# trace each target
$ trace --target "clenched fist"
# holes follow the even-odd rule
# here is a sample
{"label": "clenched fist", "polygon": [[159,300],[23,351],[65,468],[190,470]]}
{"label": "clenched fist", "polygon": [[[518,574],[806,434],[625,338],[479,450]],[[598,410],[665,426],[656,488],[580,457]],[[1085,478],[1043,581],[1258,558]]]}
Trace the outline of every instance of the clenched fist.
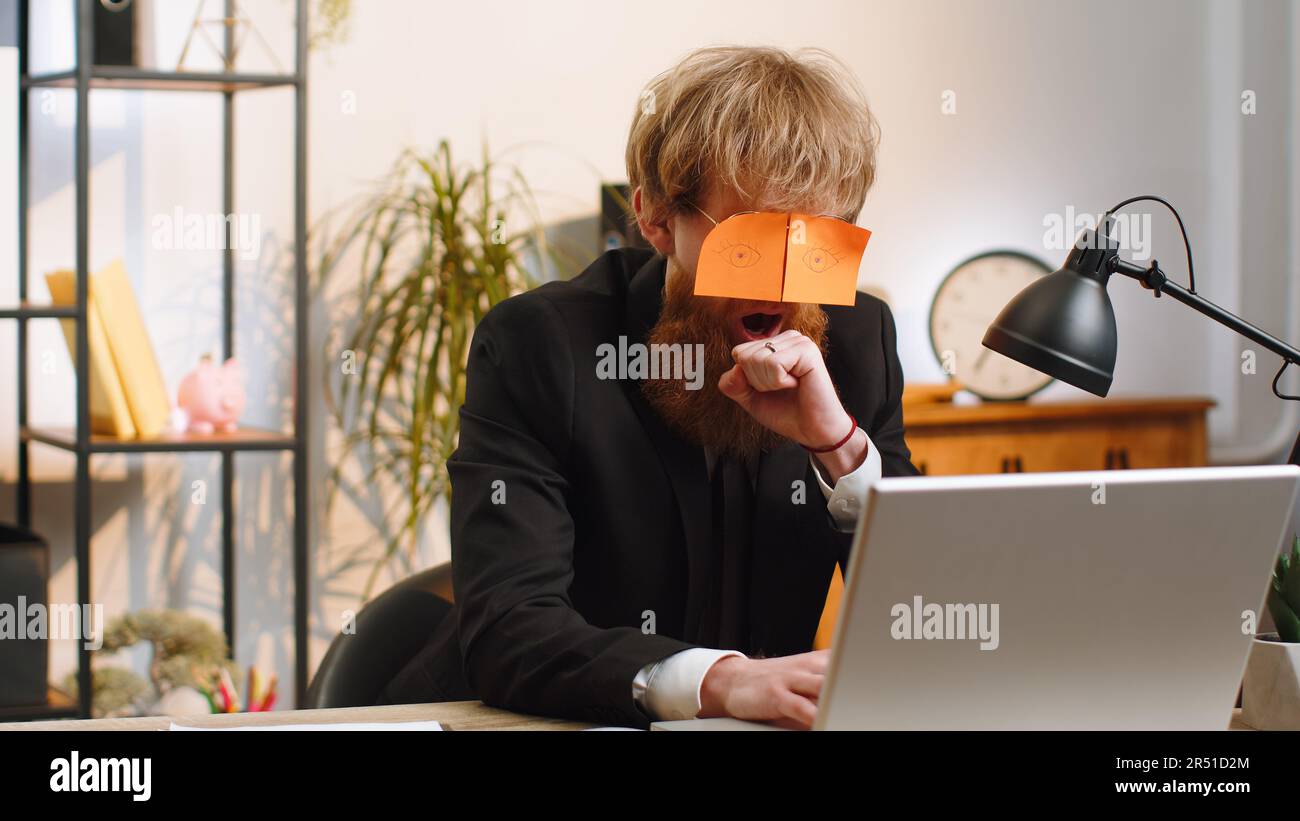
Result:
{"label": "clenched fist", "polygon": [[[853,425],[852,419],[841,403],[819,349],[811,339],[796,330],[788,330],[770,338],[750,341],[733,347],[732,354],[735,365],[721,376],[718,385],[720,391],[743,408],[763,426],[808,448],[825,448],[844,440]],[[867,456],[867,435],[860,429],[853,429],[852,436],[834,452],[815,454],[832,482],[860,466]]]}

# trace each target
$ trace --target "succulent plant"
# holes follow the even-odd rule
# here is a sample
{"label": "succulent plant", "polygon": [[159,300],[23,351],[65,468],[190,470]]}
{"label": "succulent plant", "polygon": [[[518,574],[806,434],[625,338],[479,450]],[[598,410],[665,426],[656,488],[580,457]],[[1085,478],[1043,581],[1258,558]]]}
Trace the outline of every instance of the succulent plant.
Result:
{"label": "succulent plant", "polygon": [[[207,685],[224,666],[237,681],[241,678],[240,669],[228,658],[225,637],[221,632],[199,617],[174,610],[145,610],[120,616],[108,623],[100,655],[105,657],[140,644],[149,645],[152,650],[146,679],[123,667],[97,666],[92,673],[92,713],[96,718],[146,714],[159,699],[175,688]],[[75,698],[77,691],[77,676],[72,672],[64,681],[65,689]]]}
{"label": "succulent plant", "polygon": [[1300,643],[1300,535],[1296,535],[1290,550],[1284,551],[1279,557],[1271,581],[1267,597],[1268,608],[1276,625],[1280,639],[1285,642]]}

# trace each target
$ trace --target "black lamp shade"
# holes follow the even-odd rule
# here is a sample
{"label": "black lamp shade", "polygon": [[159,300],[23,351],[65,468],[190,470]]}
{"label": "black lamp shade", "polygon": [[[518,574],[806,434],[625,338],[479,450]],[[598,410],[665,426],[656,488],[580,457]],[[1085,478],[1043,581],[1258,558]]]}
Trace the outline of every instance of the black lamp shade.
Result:
{"label": "black lamp shade", "polygon": [[987,330],[982,342],[984,346],[1021,363],[1101,397],[1106,396],[1112,383],[1117,347],[1116,319],[1106,288],[1107,276],[1088,271],[1091,255],[1075,250],[1061,269],[1027,286],[1007,304]]}

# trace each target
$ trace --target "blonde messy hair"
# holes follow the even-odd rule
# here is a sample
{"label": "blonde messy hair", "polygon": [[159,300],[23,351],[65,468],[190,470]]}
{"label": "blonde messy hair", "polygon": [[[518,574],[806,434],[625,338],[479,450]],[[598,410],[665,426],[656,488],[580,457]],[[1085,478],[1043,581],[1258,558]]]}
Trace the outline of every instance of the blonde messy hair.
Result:
{"label": "blonde messy hair", "polygon": [[880,132],[860,88],[845,65],[821,49],[805,49],[793,53],[770,47],[712,47],[694,51],[673,68],[654,78],[642,93],[631,125],[626,152],[627,173],[632,188],[641,187],[644,208],[651,221],[659,221],[703,199],[718,184],[757,202],[762,210],[784,211],[813,206],[854,221],[875,178],[875,156]]}

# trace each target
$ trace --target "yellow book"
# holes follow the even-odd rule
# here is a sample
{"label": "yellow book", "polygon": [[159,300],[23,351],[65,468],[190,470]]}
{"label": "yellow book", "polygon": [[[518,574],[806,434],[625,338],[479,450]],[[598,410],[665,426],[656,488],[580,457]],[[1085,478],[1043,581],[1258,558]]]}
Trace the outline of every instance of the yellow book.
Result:
{"label": "yellow book", "polygon": [[154,438],[164,431],[169,420],[171,406],[163,377],[123,263],[119,259],[92,276],[90,286],[92,294],[91,305],[97,310],[135,428],[141,438]]}
{"label": "yellow book", "polygon": [[[136,431],[99,316],[94,310],[93,296],[88,310],[89,376],[90,425],[92,433],[104,434],[121,438],[135,438]],[[65,306],[76,305],[76,276],[74,271],[63,270],[47,273],[46,281],[54,305]],[[60,320],[74,366],[76,362],[76,329],[74,320]]]}

